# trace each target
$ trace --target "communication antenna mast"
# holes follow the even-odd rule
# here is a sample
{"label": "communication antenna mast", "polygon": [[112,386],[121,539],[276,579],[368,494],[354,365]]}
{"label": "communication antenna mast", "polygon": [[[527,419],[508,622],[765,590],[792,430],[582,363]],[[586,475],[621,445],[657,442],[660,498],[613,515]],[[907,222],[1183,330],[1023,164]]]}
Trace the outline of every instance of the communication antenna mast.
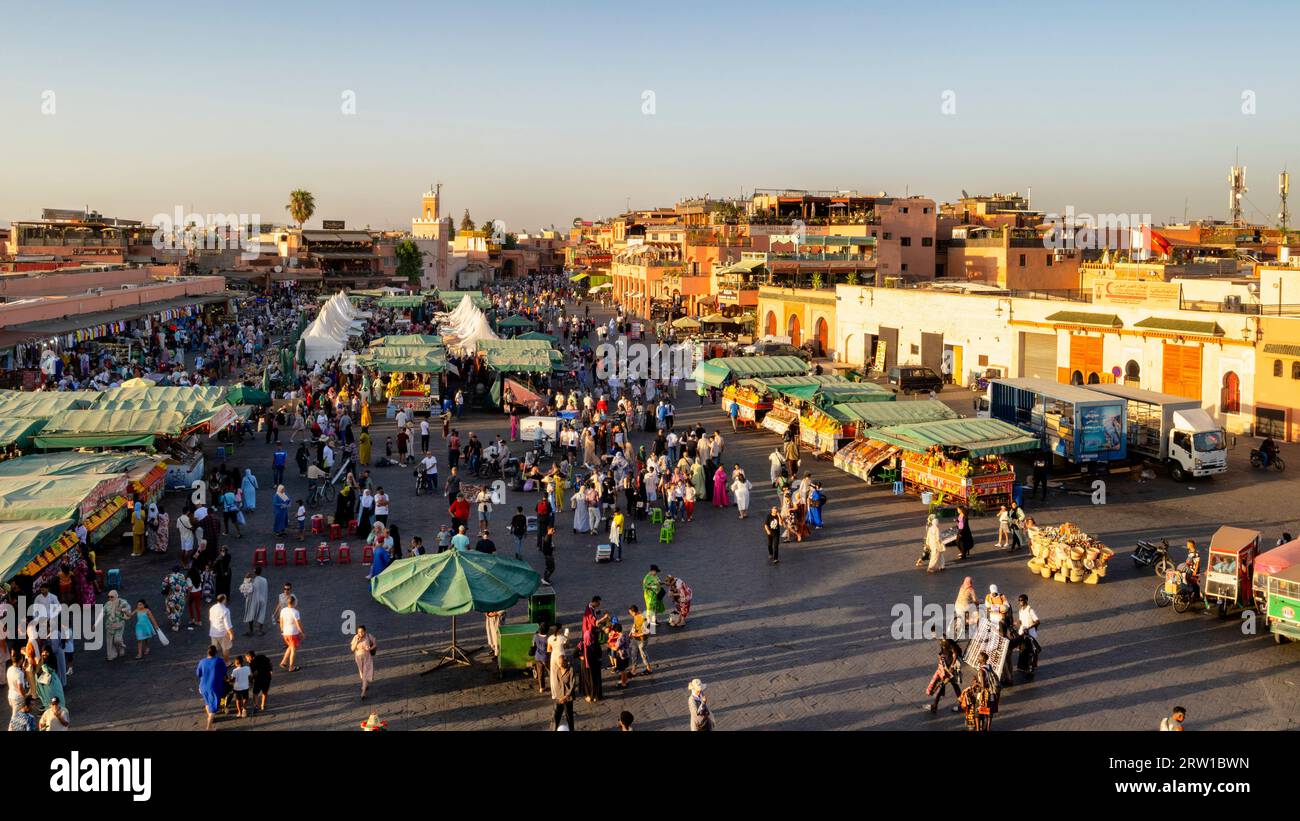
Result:
{"label": "communication antenna mast", "polygon": [[1289,173],[1285,170],[1279,174],[1278,190],[1280,199],[1281,209],[1279,215],[1280,227],[1283,234],[1283,241],[1285,242],[1290,215],[1288,205],[1289,183]]}
{"label": "communication antenna mast", "polygon": [[1240,227],[1244,225],[1242,214],[1242,199],[1248,191],[1245,182],[1246,167],[1234,164],[1230,170],[1229,180],[1230,186],[1230,215],[1232,227]]}

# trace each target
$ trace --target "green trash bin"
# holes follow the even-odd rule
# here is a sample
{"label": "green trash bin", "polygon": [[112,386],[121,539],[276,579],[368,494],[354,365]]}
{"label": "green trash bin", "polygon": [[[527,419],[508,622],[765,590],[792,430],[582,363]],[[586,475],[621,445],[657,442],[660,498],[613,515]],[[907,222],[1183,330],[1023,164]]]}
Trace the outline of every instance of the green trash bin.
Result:
{"label": "green trash bin", "polygon": [[552,586],[543,582],[528,599],[528,619],[538,625],[544,625],[548,628],[556,623],[556,594]]}
{"label": "green trash bin", "polygon": [[533,636],[538,632],[538,623],[523,623],[521,624],[502,624],[499,629],[500,651],[498,655],[498,673],[502,676],[509,671],[530,671],[533,660],[532,656]]}

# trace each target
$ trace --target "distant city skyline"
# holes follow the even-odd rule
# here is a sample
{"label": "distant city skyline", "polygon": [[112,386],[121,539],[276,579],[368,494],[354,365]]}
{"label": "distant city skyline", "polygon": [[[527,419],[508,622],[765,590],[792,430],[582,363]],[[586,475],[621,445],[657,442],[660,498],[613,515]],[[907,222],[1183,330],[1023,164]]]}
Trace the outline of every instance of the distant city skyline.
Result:
{"label": "distant city skyline", "polygon": [[364,15],[338,2],[260,11],[244,25],[222,27],[200,10],[167,13],[130,1],[76,9],[75,24],[36,5],[9,8],[0,102],[6,160],[0,175],[0,221],[37,218],[42,207],[91,209],[141,221],[180,207],[200,213],[259,213],[267,223],[284,223],[289,190],[306,187],[317,199],[315,218],[406,230],[430,182],[442,181],[445,216],[502,219],[510,232],[568,226],[574,217],[594,219],[698,195],[735,196],[758,187],[845,188],[954,201],[961,193],[1032,192],[1035,207],[1048,212],[1149,213],[1156,222],[1228,217],[1227,172],[1238,151],[1250,187],[1243,214],[1251,223],[1276,221],[1276,175],[1285,166],[1300,167],[1300,113],[1290,88],[1297,60],[1289,42],[1300,8],[1246,3],[1233,8],[1250,36],[1230,38],[1218,7],[1193,3],[1093,3],[1088,15],[995,2],[916,15],[906,4],[757,2],[738,7],[662,3],[649,10],[506,2],[483,8],[372,3]]}

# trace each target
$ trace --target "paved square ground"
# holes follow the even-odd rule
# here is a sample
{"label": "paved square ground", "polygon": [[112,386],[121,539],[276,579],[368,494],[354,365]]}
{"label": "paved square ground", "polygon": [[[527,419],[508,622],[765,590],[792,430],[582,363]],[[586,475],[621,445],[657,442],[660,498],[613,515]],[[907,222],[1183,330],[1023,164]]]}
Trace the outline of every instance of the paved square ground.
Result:
{"label": "paved square ground", "polygon": [[[1029,573],[1024,553],[1011,556],[992,549],[997,524],[989,517],[973,522],[977,545],[971,559],[934,576],[913,568],[922,540],[924,509],[917,499],[864,483],[824,462],[805,462],[829,493],[826,528],[804,543],[783,546],[780,566],[767,564],[760,516],[776,495],[766,484],[768,455],[779,439],[765,430],[726,433],[725,462],[742,464],[756,487],[749,520],[701,502],[694,523],[681,525],[673,545],[656,544],[646,524],[619,564],[594,564],[595,537],[573,535],[568,510],[558,520],[556,588],[561,622],[575,624],[593,593],[621,615],[640,598],[640,580],[651,562],[694,587],[693,612],[685,629],[662,628],[649,647],[656,673],[619,692],[606,675],[604,702],[576,704],[578,729],[609,729],[623,708],[635,713],[639,730],[687,730],[687,681],[705,679],[719,729],[960,729],[960,716],[922,713],[923,691],[935,666],[933,642],[891,638],[892,608],[920,596],[925,603],[950,604],[967,573],[981,593],[993,582],[1009,595],[1028,593],[1042,619],[1043,656],[1037,678],[1006,690],[995,729],[1151,729],[1174,702],[1189,707],[1189,726],[1198,729],[1295,729],[1300,712],[1300,645],[1277,646],[1265,635],[1243,636],[1241,622],[1154,607],[1156,576],[1127,557],[1136,538],[1205,539],[1222,523],[1261,529],[1269,547],[1282,530],[1300,532],[1293,509],[1300,477],[1252,471],[1245,459],[1251,440],[1241,440],[1230,453],[1231,473],[1211,480],[1179,485],[1164,477],[1141,485],[1127,476],[1110,479],[1107,506],[1093,506],[1083,494],[1056,493],[1048,502],[1025,505],[1041,524],[1073,521],[1118,551],[1102,585],[1059,584]],[[540,730],[549,726],[551,702],[522,678],[498,679],[485,652],[475,666],[417,675],[432,663],[420,650],[444,645],[449,639],[449,619],[393,613],[370,599],[364,565],[317,567],[266,568],[272,594],[288,579],[300,596],[307,639],[300,655],[301,673],[275,673],[270,712],[247,719],[221,718],[217,729],[353,729],[373,709],[395,729]],[[106,662],[101,652],[79,652],[67,698],[77,729],[200,729],[204,723],[193,671],[206,646],[206,631],[180,631],[146,660]],[[371,472],[393,497],[393,516],[404,538],[422,534],[427,545],[448,516],[442,495],[415,497],[410,470],[391,468]],[[261,483],[258,508],[242,540],[224,539],[235,557],[236,587],[257,545],[271,545],[271,448],[259,442],[241,448],[234,463],[253,468]],[[117,548],[101,552],[101,567],[122,567],[125,597],[146,597],[161,618],[160,582],[176,556],[132,559]],[[376,679],[366,704],[359,703],[356,671],[342,626],[348,610],[377,637]],[[678,402],[680,425],[730,426],[720,408],[684,394]],[[474,415],[457,426],[486,440],[507,428],[501,415]],[[255,648],[278,660],[280,640],[270,632],[263,638],[236,637],[236,650]],[[473,647],[484,644],[482,616],[460,618],[460,637]],[[971,393],[951,388],[941,398],[969,415]],[[393,423],[376,413],[375,451],[393,431]],[[291,464],[288,491],[295,500],[306,490]],[[535,505],[535,494],[509,496],[508,507]],[[525,620],[523,603],[511,610],[507,621]],[[508,546],[498,508],[497,543]],[[526,556],[540,571],[541,555],[530,546]],[[232,612],[239,619],[243,602],[235,589]],[[180,497],[168,496],[168,512],[179,513]],[[435,432],[434,447],[445,463],[445,445]]]}

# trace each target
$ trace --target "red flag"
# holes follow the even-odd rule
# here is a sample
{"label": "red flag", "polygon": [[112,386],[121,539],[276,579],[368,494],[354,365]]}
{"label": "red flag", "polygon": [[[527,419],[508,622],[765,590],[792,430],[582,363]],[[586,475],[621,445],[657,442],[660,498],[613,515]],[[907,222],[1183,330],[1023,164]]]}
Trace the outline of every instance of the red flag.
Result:
{"label": "red flag", "polygon": [[1172,251],[1172,245],[1167,238],[1164,237],[1152,228],[1147,226],[1146,231],[1148,236],[1146,248],[1163,256],[1169,256]]}

